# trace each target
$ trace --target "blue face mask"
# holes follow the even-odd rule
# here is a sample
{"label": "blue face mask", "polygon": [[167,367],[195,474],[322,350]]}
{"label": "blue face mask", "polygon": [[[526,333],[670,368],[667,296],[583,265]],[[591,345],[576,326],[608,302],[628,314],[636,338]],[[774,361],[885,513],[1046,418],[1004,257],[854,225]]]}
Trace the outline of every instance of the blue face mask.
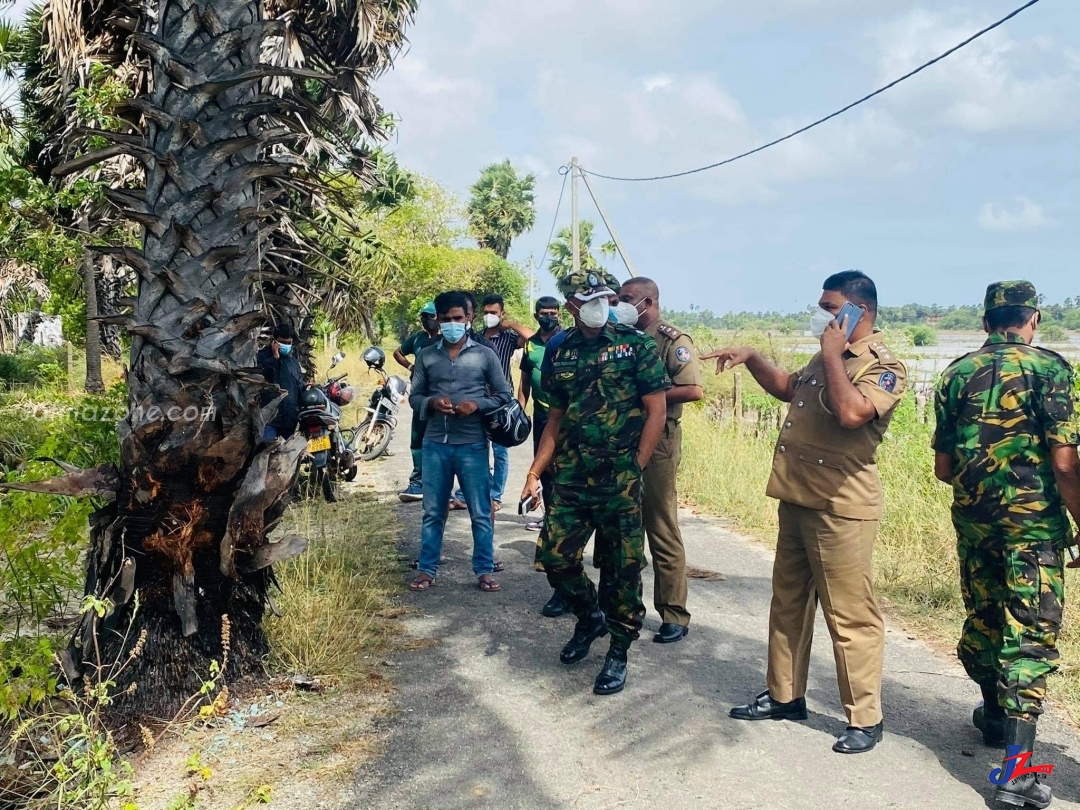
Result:
{"label": "blue face mask", "polygon": [[615,307],[609,307],[608,318],[608,322],[614,324],[619,323]]}
{"label": "blue face mask", "polygon": [[290,344],[279,344],[279,354],[282,356],[286,356],[291,353],[292,345]]}
{"label": "blue face mask", "polygon": [[447,322],[445,323],[440,323],[441,333],[446,343],[451,344],[456,344],[466,335],[466,324],[457,322]]}

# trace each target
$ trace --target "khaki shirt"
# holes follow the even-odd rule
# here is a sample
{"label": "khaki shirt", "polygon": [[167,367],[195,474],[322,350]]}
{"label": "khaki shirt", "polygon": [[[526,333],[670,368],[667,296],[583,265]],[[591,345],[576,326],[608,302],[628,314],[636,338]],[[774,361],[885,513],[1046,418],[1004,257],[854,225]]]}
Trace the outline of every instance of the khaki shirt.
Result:
{"label": "khaki shirt", "polygon": [[[702,385],[702,377],[699,362],[695,354],[692,338],[663,320],[659,320],[644,330],[656,340],[662,362],[673,385]],[[667,405],[667,419],[681,419],[684,403],[672,403]]]}
{"label": "khaki shirt", "polygon": [[767,495],[789,503],[857,520],[880,520],[884,495],[874,456],[906,386],[906,368],[874,334],[851,345],[844,354],[844,365],[855,386],[876,408],[876,416],[859,429],[845,429],[830,411],[824,364],[820,353],[814,356],[807,366],[792,376],[794,395],[776,446]]}

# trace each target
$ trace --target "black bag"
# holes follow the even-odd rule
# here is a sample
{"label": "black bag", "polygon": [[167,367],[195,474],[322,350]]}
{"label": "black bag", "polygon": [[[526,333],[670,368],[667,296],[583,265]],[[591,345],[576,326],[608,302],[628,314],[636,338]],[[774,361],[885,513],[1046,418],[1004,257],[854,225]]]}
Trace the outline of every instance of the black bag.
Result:
{"label": "black bag", "polygon": [[531,420],[517,400],[511,399],[489,413],[483,415],[483,421],[485,432],[490,441],[501,446],[509,448],[521,445],[529,437],[532,427]]}

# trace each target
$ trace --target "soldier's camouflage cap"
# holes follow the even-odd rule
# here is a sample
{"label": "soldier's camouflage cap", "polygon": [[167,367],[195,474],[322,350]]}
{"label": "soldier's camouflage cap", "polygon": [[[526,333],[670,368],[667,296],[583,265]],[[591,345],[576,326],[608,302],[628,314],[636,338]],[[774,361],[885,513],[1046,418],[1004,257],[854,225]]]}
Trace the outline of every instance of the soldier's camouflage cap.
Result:
{"label": "soldier's camouflage cap", "polygon": [[1031,282],[1024,280],[1015,280],[1011,281],[1001,281],[990,284],[987,289],[984,302],[984,311],[990,311],[1001,307],[1016,306],[1038,308],[1038,300],[1035,287]]}
{"label": "soldier's camouflage cap", "polygon": [[621,285],[614,276],[604,270],[592,271],[584,271],[572,272],[558,283],[558,289],[566,300],[576,296],[576,300],[583,302],[602,296],[606,296],[619,291]]}

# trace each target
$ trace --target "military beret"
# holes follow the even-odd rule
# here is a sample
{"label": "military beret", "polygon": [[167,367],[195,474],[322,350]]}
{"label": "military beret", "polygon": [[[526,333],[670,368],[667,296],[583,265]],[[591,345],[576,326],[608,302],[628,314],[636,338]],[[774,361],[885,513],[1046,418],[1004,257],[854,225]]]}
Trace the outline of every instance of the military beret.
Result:
{"label": "military beret", "polygon": [[576,272],[572,272],[558,282],[558,289],[566,300],[576,295],[579,301],[587,301],[600,296],[618,292],[621,285],[615,277],[606,271],[602,270],[582,270]]}
{"label": "military beret", "polygon": [[990,284],[987,289],[984,302],[984,311],[990,311],[1001,307],[1016,306],[1038,308],[1038,299],[1035,287],[1031,282],[1024,280],[1016,280],[1012,281],[1001,281]]}

